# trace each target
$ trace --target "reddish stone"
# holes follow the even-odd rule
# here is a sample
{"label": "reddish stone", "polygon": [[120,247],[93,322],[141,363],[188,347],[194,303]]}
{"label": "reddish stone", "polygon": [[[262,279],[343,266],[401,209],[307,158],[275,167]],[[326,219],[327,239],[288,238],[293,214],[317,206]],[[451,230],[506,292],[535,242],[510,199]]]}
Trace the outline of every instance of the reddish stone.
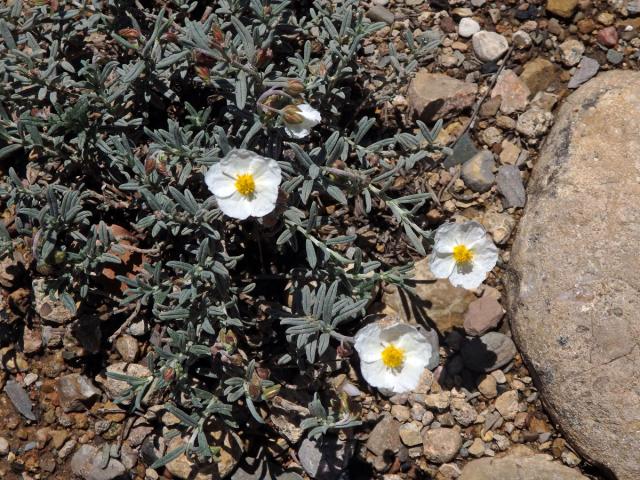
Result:
{"label": "reddish stone", "polygon": [[611,48],[615,47],[618,42],[618,34],[616,28],[612,26],[603,29],[598,32],[597,37],[598,42],[604,46]]}

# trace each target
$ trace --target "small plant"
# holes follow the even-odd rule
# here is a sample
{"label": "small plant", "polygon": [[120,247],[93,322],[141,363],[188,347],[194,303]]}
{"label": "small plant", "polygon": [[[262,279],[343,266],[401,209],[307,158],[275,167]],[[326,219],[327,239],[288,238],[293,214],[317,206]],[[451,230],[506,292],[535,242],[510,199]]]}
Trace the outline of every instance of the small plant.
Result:
{"label": "small plant", "polygon": [[[317,398],[339,398],[329,385],[327,363],[345,364],[340,351],[350,340],[382,282],[403,286],[411,271],[410,258],[390,259],[378,253],[364,234],[390,233],[418,255],[425,255],[432,235],[425,227],[424,208],[431,195],[398,183],[411,170],[426,171],[447,153],[435,144],[442,122],[429,129],[424,123],[391,134],[374,112],[437,46],[436,37],[407,38],[410,53],[401,59],[392,48],[387,82],[374,88],[363,53],[363,42],[385,26],[366,19],[356,0],[303,2],[224,0],[212,3],[180,0],[158,2],[162,7],[122,9],[110,1],[100,10],[90,2],[65,0],[29,2],[17,0],[0,8],[0,159],[11,167],[0,185],[0,197],[16,218],[10,231],[0,224],[0,255],[8,255],[20,241],[30,244],[35,262],[33,275],[45,277],[47,293],[56,294],[78,318],[97,310],[112,312],[115,325],[142,319],[155,336],[153,352],[145,359],[151,373],[148,379],[110,372],[112,378],[127,382],[132,413],[160,403],[178,418],[188,443],[155,464],[160,467],[186,451],[205,461],[215,460],[217,444],[209,444],[212,425],[246,436],[270,435],[269,402],[302,374],[315,397],[301,426],[312,437],[360,424],[348,410],[326,411]],[[264,160],[275,175],[262,200],[258,170],[232,173],[239,202],[261,199],[256,205],[225,204],[226,186],[220,186],[227,163],[240,153]]]}

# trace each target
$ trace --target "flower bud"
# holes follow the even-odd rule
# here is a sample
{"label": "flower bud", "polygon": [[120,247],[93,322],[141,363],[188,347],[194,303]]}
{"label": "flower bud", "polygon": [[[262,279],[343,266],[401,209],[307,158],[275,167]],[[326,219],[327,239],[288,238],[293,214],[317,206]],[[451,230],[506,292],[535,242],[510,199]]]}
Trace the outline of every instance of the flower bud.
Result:
{"label": "flower bud", "polygon": [[263,66],[269,61],[273,58],[273,53],[271,49],[269,48],[266,49],[262,48],[257,51],[255,59],[255,64],[258,68]]}
{"label": "flower bud", "polygon": [[218,45],[222,45],[224,41],[224,34],[220,28],[221,27],[215,26],[213,28],[213,39],[215,44]]}
{"label": "flower bud", "polygon": [[304,92],[305,90],[304,84],[299,80],[290,80],[287,85],[284,89],[287,94],[294,96],[298,96]]}
{"label": "flower bud", "polygon": [[196,66],[195,69],[197,75],[203,82],[208,83],[209,83],[210,79],[209,69],[206,67],[200,66]]}
{"label": "flower bud", "polygon": [[169,383],[174,379],[175,375],[175,371],[172,367],[168,367],[164,370],[163,374],[163,378],[165,382]]}
{"label": "flower bud", "polygon": [[57,265],[62,263],[65,261],[66,257],[66,252],[61,250],[57,250],[53,252],[52,260],[53,258],[53,263]]}
{"label": "flower bud", "polygon": [[268,400],[272,399],[276,396],[277,396],[281,388],[281,386],[276,384],[269,387],[263,387],[262,392],[262,399],[264,400]]}
{"label": "flower bud", "polygon": [[135,40],[139,38],[141,34],[139,33],[141,32],[136,29],[132,28],[126,28],[118,30],[118,33],[120,36],[128,40]]}
{"label": "flower bud", "polygon": [[282,110],[283,114],[283,118],[286,123],[291,124],[300,124],[304,122],[304,118],[301,113],[299,109],[294,105],[288,105]]}
{"label": "flower bud", "polygon": [[155,158],[154,156],[148,156],[146,159],[144,164],[145,174],[149,175],[150,174],[154,171],[156,167],[156,163]]}

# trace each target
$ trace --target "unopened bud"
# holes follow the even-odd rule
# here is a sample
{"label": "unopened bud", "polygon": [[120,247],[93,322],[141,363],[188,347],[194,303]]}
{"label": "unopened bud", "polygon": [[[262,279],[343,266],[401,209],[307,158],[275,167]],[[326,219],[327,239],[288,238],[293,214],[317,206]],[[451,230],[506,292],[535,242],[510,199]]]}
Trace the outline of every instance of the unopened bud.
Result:
{"label": "unopened bud", "polygon": [[301,81],[297,80],[290,80],[287,85],[284,89],[286,93],[293,96],[297,96],[303,93],[305,90],[304,84]]}
{"label": "unopened bud", "polygon": [[271,49],[269,48],[266,49],[262,48],[257,51],[255,59],[255,64],[258,68],[263,66],[269,61],[273,58],[273,53]]}
{"label": "unopened bud", "polygon": [[163,39],[169,42],[173,43],[177,43],[178,39],[178,37],[177,33],[173,31],[169,31],[163,35]]}
{"label": "unopened bud", "polygon": [[304,118],[301,113],[299,109],[294,105],[288,105],[282,110],[283,114],[283,118],[286,123],[291,124],[300,124],[304,122]]}
{"label": "unopened bud", "polygon": [[154,171],[156,166],[156,162],[154,157],[152,156],[148,156],[145,161],[144,165],[145,173],[148,175]]}
{"label": "unopened bud", "polygon": [[141,34],[137,29],[131,28],[125,28],[119,30],[118,33],[120,36],[128,40],[134,40],[139,38]]}
{"label": "unopened bud", "polygon": [[198,66],[208,67],[209,68],[213,67],[216,63],[216,59],[211,56],[200,50],[195,50],[193,54],[195,62]]}
{"label": "unopened bud", "polygon": [[196,66],[195,68],[196,74],[197,74],[199,78],[203,80],[203,82],[208,83],[210,80],[210,75],[209,70],[207,67],[201,66]]}
{"label": "unopened bud", "polygon": [[224,34],[221,29],[217,26],[213,26],[213,37],[214,43],[218,45],[222,45],[224,41]]}
{"label": "unopened bud", "polygon": [[62,263],[65,261],[66,257],[66,251],[56,250],[53,255],[53,263],[57,265]]}
{"label": "unopened bud", "polygon": [[163,375],[163,379],[168,383],[172,381],[175,376],[175,370],[171,367],[169,367],[164,370]]}
{"label": "unopened bud", "polygon": [[276,396],[277,396],[282,386],[278,385],[273,385],[268,387],[263,387],[262,393],[262,397],[264,400],[268,400],[272,399]]}

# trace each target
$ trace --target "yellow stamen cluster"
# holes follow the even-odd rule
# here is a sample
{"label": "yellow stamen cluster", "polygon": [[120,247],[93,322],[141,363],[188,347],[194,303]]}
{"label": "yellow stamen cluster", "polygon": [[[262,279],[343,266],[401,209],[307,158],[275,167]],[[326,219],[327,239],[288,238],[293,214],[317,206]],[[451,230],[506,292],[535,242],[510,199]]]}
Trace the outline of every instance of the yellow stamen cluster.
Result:
{"label": "yellow stamen cluster", "polygon": [[246,174],[241,174],[236,177],[235,186],[236,190],[242,195],[246,197],[252,196],[255,192],[255,181],[252,174],[248,173]]}
{"label": "yellow stamen cluster", "polygon": [[381,353],[382,361],[386,367],[394,369],[399,368],[403,364],[404,360],[405,354],[403,349],[399,348],[392,344],[389,344]]}
{"label": "yellow stamen cluster", "polygon": [[465,245],[461,244],[453,247],[453,257],[456,263],[460,265],[461,264],[465,264],[470,263],[473,259],[475,253]]}

